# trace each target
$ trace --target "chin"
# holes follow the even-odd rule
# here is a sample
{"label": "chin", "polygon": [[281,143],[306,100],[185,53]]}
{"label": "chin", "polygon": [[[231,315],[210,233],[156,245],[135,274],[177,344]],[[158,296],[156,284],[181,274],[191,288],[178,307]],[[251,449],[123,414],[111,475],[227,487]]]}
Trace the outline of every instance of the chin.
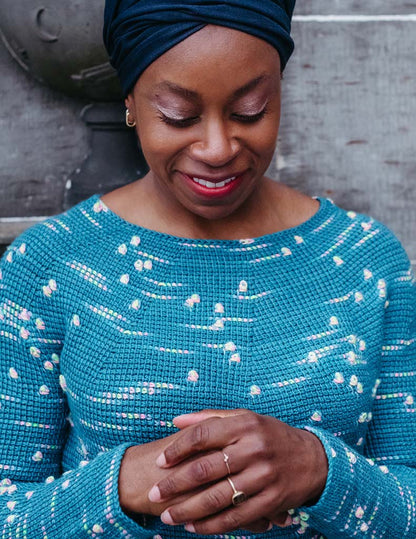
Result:
{"label": "chin", "polygon": [[192,208],[188,208],[193,214],[203,219],[210,221],[218,221],[230,217],[236,210],[236,208],[225,207],[217,206],[202,206],[204,207]]}

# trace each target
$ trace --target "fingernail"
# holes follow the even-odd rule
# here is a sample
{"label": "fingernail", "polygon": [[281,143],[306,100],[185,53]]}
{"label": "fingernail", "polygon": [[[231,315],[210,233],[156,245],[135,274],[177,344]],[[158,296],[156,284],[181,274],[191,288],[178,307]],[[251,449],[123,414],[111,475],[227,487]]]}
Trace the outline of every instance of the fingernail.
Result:
{"label": "fingernail", "polygon": [[191,533],[196,533],[196,531],[194,525],[191,523],[189,523],[184,526],[185,530]]}
{"label": "fingernail", "polygon": [[165,510],[161,515],[160,517],[163,523],[167,524],[168,525],[175,525],[175,523],[172,518],[168,510]]}
{"label": "fingernail", "polygon": [[273,523],[271,522],[270,522],[268,527],[266,531],[270,531],[273,527]]}
{"label": "fingernail", "polygon": [[157,502],[161,501],[162,497],[161,496],[160,490],[156,485],[152,487],[148,494],[148,499],[152,502],[157,503]]}
{"label": "fingernail", "polygon": [[291,516],[292,515],[288,515],[283,525],[285,527],[291,526],[293,524],[293,520]]}
{"label": "fingernail", "polygon": [[157,466],[162,467],[166,466],[167,463],[166,460],[164,453],[162,453],[162,454],[158,456],[156,460],[156,464]]}

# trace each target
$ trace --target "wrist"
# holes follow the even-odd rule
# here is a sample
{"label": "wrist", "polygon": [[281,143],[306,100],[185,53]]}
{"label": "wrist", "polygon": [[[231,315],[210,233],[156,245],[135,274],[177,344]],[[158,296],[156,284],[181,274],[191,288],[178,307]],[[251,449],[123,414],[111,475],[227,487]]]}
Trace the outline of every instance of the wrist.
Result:
{"label": "wrist", "polygon": [[120,467],[118,484],[119,500],[120,506],[124,513],[131,517],[134,521],[137,518],[141,519],[141,515],[147,515],[151,514],[151,504],[147,497],[148,489],[148,485],[146,485],[146,466],[140,466],[143,458],[141,446],[131,446],[125,451]]}
{"label": "wrist", "polygon": [[312,455],[312,459],[309,458],[310,463],[310,467],[309,471],[310,475],[310,489],[307,500],[302,504],[309,507],[317,504],[323,493],[326,485],[328,474],[328,461],[325,449],[319,438],[314,433],[305,430],[304,432],[308,435],[308,443],[306,444],[306,448],[309,455]]}

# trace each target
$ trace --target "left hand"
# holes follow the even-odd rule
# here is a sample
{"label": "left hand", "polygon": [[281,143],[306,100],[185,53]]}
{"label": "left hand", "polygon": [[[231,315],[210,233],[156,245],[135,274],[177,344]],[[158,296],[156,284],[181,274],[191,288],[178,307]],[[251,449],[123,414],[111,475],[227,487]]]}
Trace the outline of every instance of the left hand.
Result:
{"label": "left hand", "polygon": [[[325,452],[318,438],[308,431],[292,427],[270,416],[263,416],[247,410],[207,410],[174,418],[175,425],[184,430],[163,452],[157,460],[158,465],[166,469],[172,468],[172,473],[157,483],[148,496],[154,502],[167,502],[171,499],[205,485],[205,489],[180,503],[173,504],[160,516],[164,522],[171,525],[186,524],[186,530],[203,535],[222,534],[241,528],[256,531],[265,531],[269,522],[288,526],[287,511],[293,508],[313,503],[319,498],[326,484],[328,466]],[[232,506],[232,488],[227,480],[228,473],[224,460],[224,453],[228,454],[232,480],[237,490],[245,493],[249,498],[239,506]],[[183,463],[180,470],[175,470],[175,465]]]}

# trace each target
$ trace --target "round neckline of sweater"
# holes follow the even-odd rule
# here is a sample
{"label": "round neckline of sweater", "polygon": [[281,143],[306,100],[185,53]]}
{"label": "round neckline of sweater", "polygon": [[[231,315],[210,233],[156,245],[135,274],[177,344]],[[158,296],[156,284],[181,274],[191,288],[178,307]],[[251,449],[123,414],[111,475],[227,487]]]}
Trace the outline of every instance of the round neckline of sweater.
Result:
{"label": "round neckline of sweater", "polygon": [[192,238],[172,235],[152,229],[149,229],[127,221],[112,210],[102,201],[100,194],[95,194],[85,202],[91,203],[95,212],[104,214],[111,222],[135,235],[152,238],[159,243],[171,243],[207,247],[212,246],[225,247],[239,247],[252,244],[269,244],[291,238],[293,240],[300,238],[313,231],[321,225],[329,218],[335,207],[334,203],[329,198],[319,197],[313,197],[321,203],[316,213],[310,218],[296,226],[269,234],[250,238],[230,239],[214,239]]}

